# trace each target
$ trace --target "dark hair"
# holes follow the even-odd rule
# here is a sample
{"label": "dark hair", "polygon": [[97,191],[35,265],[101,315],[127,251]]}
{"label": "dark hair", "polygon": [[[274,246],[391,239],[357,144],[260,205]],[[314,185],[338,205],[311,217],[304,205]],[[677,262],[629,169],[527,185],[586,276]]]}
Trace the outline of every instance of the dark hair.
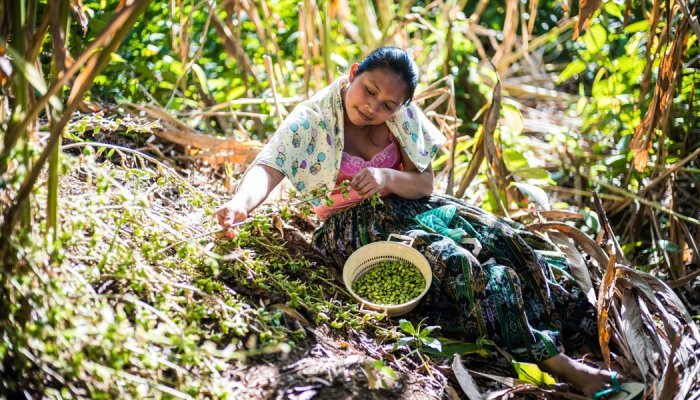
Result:
{"label": "dark hair", "polygon": [[357,76],[364,72],[379,69],[385,69],[400,76],[407,86],[407,98],[403,105],[409,104],[413,98],[418,81],[418,68],[415,63],[404,50],[396,47],[382,47],[375,50],[363,59],[359,64],[356,74]]}

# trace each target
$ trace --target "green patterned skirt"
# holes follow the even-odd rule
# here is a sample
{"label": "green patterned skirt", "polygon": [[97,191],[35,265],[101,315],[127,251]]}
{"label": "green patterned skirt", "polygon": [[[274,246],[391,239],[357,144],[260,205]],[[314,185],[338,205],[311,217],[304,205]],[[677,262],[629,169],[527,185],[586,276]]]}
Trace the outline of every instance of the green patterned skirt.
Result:
{"label": "green patterned skirt", "polygon": [[[595,311],[580,288],[570,277],[564,256],[550,243],[538,236],[518,229],[489,213],[450,196],[434,195],[427,199],[409,200],[393,195],[383,198],[383,203],[373,207],[366,201],[333,215],[314,233],[313,245],[323,256],[340,268],[352,252],[365,244],[386,240],[391,232],[413,237],[413,246],[427,258],[433,270],[433,279],[430,290],[415,312],[427,317],[430,323],[440,325],[443,335],[470,341],[484,336],[506,349],[519,360],[538,362],[562,352],[562,346],[595,345],[597,332]],[[435,212],[439,218],[432,220],[424,217]]]}

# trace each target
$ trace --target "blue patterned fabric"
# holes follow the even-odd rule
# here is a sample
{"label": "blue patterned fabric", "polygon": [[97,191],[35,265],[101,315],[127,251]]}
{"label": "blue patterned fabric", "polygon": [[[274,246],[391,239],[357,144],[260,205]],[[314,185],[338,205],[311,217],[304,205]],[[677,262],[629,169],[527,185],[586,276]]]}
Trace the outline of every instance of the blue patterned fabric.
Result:
{"label": "blue patterned fabric", "polygon": [[433,195],[429,199],[409,200],[392,195],[383,199],[383,204],[373,207],[366,201],[330,217],[314,234],[313,243],[318,251],[340,268],[353,251],[368,243],[385,240],[391,232],[414,237],[413,246],[427,258],[433,271],[433,280],[427,296],[414,312],[428,317],[431,323],[442,326],[443,335],[471,341],[484,336],[510,351],[518,360],[538,362],[559,354],[563,344],[578,346],[584,344],[595,346],[597,332],[595,311],[577,284],[570,278],[565,260],[555,248],[542,238],[518,229],[489,213],[449,196]]}

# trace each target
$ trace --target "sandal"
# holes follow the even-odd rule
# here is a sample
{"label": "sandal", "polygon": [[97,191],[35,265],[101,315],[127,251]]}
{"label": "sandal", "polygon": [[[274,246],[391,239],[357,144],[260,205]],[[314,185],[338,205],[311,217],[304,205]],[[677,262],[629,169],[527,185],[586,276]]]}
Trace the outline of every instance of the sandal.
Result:
{"label": "sandal", "polygon": [[639,382],[627,382],[621,384],[618,377],[618,373],[614,371],[611,376],[611,380],[610,387],[602,390],[594,394],[592,398],[594,400],[598,400],[610,395],[614,396],[607,398],[607,400],[633,400],[639,398],[645,389],[645,385]]}

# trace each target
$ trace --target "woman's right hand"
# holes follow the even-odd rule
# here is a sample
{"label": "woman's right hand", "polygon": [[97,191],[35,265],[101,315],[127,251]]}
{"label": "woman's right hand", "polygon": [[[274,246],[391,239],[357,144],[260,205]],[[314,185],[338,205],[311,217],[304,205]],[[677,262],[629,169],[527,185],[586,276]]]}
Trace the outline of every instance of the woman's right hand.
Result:
{"label": "woman's right hand", "polygon": [[260,164],[254,164],[246,173],[243,178],[233,199],[221,205],[217,210],[215,214],[218,222],[224,229],[223,233],[218,236],[226,236],[230,238],[234,237],[234,232],[230,229],[232,225],[245,221],[250,213],[264,201],[272,190],[280,183],[284,176],[282,172],[278,171],[271,167]]}
{"label": "woman's right hand", "polygon": [[218,208],[215,214],[218,222],[227,232],[223,236],[233,237],[233,232],[227,229],[234,224],[245,221],[248,216],[248,212],[246,208],[239,204],[234,199],[225,203]]}

